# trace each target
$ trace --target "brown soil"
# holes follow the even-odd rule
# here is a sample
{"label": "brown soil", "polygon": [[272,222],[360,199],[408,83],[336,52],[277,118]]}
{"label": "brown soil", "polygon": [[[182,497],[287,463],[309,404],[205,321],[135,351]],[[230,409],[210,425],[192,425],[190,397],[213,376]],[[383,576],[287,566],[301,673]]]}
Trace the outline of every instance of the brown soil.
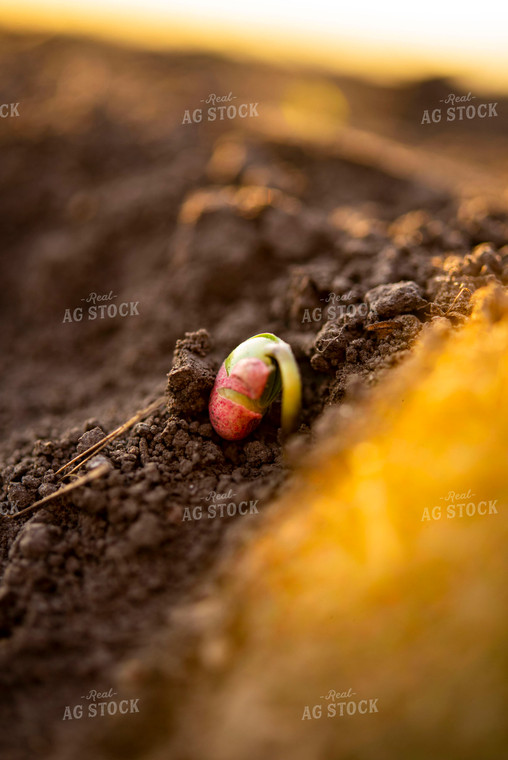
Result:
{"label": "brown soil", "polygon": [[[0,505],[11,515],[57,490],[59,468],[166,390],[166,403],[100,452],[99,459],[110,466],[105,476],[25,517],[3,518],[0,523],[0,747],[5,758],[54,757],[58,750],[64,709],[92,688],[110,689],[118,666],[168,624],[168,611],[199,591],[224,557],[233,534],[255,524],[254,516],[184,521],[185,510],[202,504],[211,491],[254,502],[260,513],[269,509],[292,467],[320,433],[318,421],[327,406],[358,398],[406,356],[419,332],[434,318],[456,326],[468,315],[470,293],[492,280],[508,285],[508,213],[480,198],[465,198],[453,183],[434,182],[415,169],[412,173],[387,143],[380,164],[354,131],[369,127],[382,142],[387,136],[414,146],[414,155],[454,156],[445,143],[451,133],[421,132],[415,126],[429,97],[423,87],[385,91],[344,80],[340,83],[352,104],[353,120],[338,144],[276,136],[270,123],[181,126],[182,114],[208,92],[241,91],[262,105],[268,97],[267,75],[280,91],[292,73],[201,57],[136,53],[90,43],[4,36],[0,100],[21,102],[19,122],[0,125],[0,210],[3,251],[0,337],[2,352]],[[220,440],[207,418],[207,397],[220,363],[235,345],[255,333],[270,331],[291,343],[305,381],[301,431],[282,453],[277,404],[249,439],[235,444]],[[63,323],[65,310],[79,307],[90,292],[112,292],[122,301],[138,303],[139,316]],[[485,146],[487,134],[500,144],[505,118],[471,132],[468,168],[482,190],[486,170],[496,187],[505,177]],[[326,319],[329,306],[336,305],[336,318]]]}

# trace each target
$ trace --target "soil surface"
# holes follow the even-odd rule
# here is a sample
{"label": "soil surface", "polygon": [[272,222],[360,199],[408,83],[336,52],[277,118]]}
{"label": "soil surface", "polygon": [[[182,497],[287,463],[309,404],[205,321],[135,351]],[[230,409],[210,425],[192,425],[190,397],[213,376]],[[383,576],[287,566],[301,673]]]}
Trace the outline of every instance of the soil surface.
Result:
{"label": "soil surface", "polygon": [[[288,129],[277,110],[297,75],[292,71],[204,56],[136,52],[85,41],[2,35],[0,101],[20,103],[20,117],[0,124],[0,227],[2,231],[0,458],[0,752],[4,758],[57,757],[65,706],[76,704],[89,689],[109,690],[118,668],[168,624],[169,611],[202,591],[238,533],[250,530],[318,435],[327,407],[360,398],[406,356],[431,320],[445,320],[452,330],[468,318],[473,291],[493,280],[508,286],[508,212],[500,188],[506,187],[507,105],[499,100],[499,118],[484,123],[420,126],[422,110],[458,87],[444,80],[388,89],[333,76],[325,79],[349,104],[349,119],[334,125],[335,139],[313,132],[306,123]],[[279,428],[280,406],[276,403],[253,435],[238,444],[222,440],[213,431],[207,415],[207,398],[220,363],[238,343],[259,332],[273,332],[291,344],[302,372],[304,395],[300,431],[282,450]],[[81,476],[102,465],[105,474],[23,516],[15,514],[72,481],[56,471],[160,396],[158,409],[138,421],[76,472]],[[237,93],[242,100],[258,103],[259,118],[182,125],[183,113],[213,93]],[[248,501],[250,514],[189,520],[193,509],[224,502]],[[107,307],[127,303],[128,316],[108,316]],[[104,316],[90,319],[89,307],[105,303]],[[313,119],[325,129],[331,115],[317,113]],[[312,84],[318,75],[303,71],[297,76]]]}

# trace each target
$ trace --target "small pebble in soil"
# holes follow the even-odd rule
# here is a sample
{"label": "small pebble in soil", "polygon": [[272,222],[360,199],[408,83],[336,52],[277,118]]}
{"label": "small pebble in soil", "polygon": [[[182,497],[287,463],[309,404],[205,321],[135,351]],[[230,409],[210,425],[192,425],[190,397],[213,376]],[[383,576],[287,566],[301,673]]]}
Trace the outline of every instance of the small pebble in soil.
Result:
{"label": "small pebble in soil", "polygon": [[377,317],[384,318],[389,318],[423,308],[427,305],[427,301],[423,298],[423,294],[419,285],[412,281],[402,281],[402,282],[380,285],[370,290],[366,294],[365,299],[371,310]]}
{"label": "small pebble in soil", "polygon": [[84,433],[79,439],[77,447],[77,453],[79,454],[83,453],[92,446],[98,443],[104,439],[105,435],[104,431],[98,426]]}

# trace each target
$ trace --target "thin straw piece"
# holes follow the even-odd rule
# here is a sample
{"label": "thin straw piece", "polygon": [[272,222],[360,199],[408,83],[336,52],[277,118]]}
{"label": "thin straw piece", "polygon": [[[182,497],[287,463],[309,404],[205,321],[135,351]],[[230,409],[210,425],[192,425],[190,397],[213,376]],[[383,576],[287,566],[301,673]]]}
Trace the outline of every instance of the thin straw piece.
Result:
{"label": "thin straw piece", "polygon": [[79,487],[99,478],[103,476],[110,468],[109,463],[103,463],[86,474],[80,477],[51,494],[36,502],[30,506],[12,515],[6,515],[7,519],[14,519],[18,517],[29,513],[57,498],[74,490]]}
{"label": "thin straw piece", "polygon": [[75,457],[60,468],[55,474],[58,475],[84,457],[83,461],[64,476],[69,477],[74,471],[78,469],[95,454],[101,450],[110,442],[125,432],[133,425],[157,409],[164,401],[164,397],[160,397],[143,409],[139,411],[127,421],[113,431],[100,441],[90,447],[85,451]]}

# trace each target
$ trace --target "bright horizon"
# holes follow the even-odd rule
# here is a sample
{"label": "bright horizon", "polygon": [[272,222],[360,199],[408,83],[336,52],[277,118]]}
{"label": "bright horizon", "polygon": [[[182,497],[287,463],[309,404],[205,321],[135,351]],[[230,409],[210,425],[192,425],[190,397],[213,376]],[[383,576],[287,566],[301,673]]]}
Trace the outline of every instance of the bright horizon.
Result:
{"label": "bright horizon", "polygon": [[284,0],[262,0],[249,4],[235,0],[90,0],[4,0],[0,14],[0,24],[17,29],[89,34],[147,47],[198,49],[324,66],[350,73],[391,78],[409,78],[418,76],[445,75],[461,76],[486,88],[508,90],[508,48],[506,41],[508,26],[508,9],[497,0],[484,0],[480,7],[468,6],[458,0],[429,0],[420,6],[394,0],[379,3],[374,0],[359,0],[354,4],[330,0],[313,0],[312,4],[299,4]]}

